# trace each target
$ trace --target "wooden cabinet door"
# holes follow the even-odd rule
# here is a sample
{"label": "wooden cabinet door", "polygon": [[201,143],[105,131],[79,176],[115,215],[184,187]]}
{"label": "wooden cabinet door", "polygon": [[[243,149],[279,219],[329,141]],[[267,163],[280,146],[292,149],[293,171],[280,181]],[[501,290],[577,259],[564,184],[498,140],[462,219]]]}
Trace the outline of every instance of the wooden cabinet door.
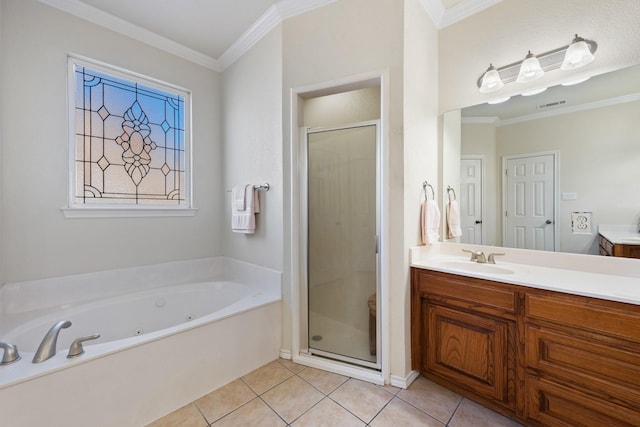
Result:
{"label": "wooden cabinet door", "polygon": [[430,373],[443,377],[465,388],[513,409],[516,403],[509,392],[509,373],[513,368],[515,361],[509,348],[509,337],[516,327],[512,322],[432,304],[424,302],[427,319],[426,332],[426,354],[423,353],[423,369]]}

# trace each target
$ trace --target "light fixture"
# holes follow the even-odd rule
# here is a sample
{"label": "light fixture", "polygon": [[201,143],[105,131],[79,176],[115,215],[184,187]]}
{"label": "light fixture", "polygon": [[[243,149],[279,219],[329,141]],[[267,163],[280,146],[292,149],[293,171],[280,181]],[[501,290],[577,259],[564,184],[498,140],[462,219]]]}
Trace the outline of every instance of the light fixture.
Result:
{"label": "light fixture", "polygon": [[524,60],[521,64],[519,73],[516,79],[516,82],[521,83],[527,83],[535,80],[541,77],[544,73],[540,64],[538,58],[529,51]]}
{"label": "light fixture", "polygon": [[497,98],[486,102],[489,104],[492,105],[503,103],[507,101],[511,98],[510,96],[506,96],[506,97]]}
{"label": "light fixture", "polygon": [[593,55],[589,44],[582,38],[576,34],[572,43],[567,50],[562,64],[560,68],[562,70],[572,70],[588,64],[595,59]]}
{"label": "light fixture", "polygon": [[540,54],[534,55],[529,51],[525,59],[502,67],[497,68],[491,65],[476,82],[480,93],[491,93],[500,90],[504,85],[515,81],[525,83],[533,81],[546,73],[557,69],[572,70],[588,64],[593,60],[597,47],[597,43],[583,38],[576,35],[571,44]]}
{"label": "light fixture", "polygon": [[487,70],[481,78],[481,82],[479,90],[480,93],[489,93],[494,92],[501,89],[504,85],[504,84],[497,70],[496,70],[491,63]]}
{"label": "light fixture", "polygon": [[522,96],[531,96],[539,94],[547,90],[546,86],[545,88],[541,88],[528,91],[524,92],[521,93]]}
{"label": "light fixture", "polygon": [[563,86],[571,86],[579,84],[584,82],[590,79],[590,77],[586,77],[582,78],[566,82],[560,84]]}

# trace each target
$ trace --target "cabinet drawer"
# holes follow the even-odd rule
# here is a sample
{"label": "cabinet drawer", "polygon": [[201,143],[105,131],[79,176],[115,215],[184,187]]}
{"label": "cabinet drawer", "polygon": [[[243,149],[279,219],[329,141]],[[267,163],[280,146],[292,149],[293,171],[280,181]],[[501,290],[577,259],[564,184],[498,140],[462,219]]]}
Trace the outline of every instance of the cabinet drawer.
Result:
{"label": "cabinet drawer", "polygon": [[547,380],[528,375],[526,379],[526,386],[528,391],[527,402],[527,418],[535,420],[546,426],[553,427],[633,427],[640,425],[640,413],[618,405],[607,400],[605,395],[601,398],[578,391]]}
{"label": "cabinet drawer", "polygon": [[516,309],[516,292],[514,287],[501,283],[454,275],[424,270],[420,270],[418,274],[420,283],[419,292],[424,293],[428,293],[430,297],[435,297],[452,298],[463,301],[467,301],[472,304],[474,310],[481,310],[482,306],[492,309],[497,309],[501,312],[511,313],[515,313]]}
{"label": "cabinet drawer", "polygon": [[549,330],[532,325],[526,327],[525,364],[541,376],[550,376],[581,389],[589,389],[599,395],[608,396],[608,401],[640,410],[640,344],[634,348],[624,348],[624,342],[617,345],[615,341],[597,342],[593,337],[588,341],[562,332]]}
{"label": "cabinet drawer", "polygon": [[563,326],[574,326],[580,328],[627,339],[640,343],[640,306],[593,299],[585,297],[547,292],[527,292],[525,303],[525,315],[530,319],[539,319],[553,322]]}
{"label": "cabinet drawer", "polygon": [[613,244],[607,240],[607,239],[602,236],[599,236],[599,245],[602,251],[603,250],[608,255],[612,255],[613,253]]}

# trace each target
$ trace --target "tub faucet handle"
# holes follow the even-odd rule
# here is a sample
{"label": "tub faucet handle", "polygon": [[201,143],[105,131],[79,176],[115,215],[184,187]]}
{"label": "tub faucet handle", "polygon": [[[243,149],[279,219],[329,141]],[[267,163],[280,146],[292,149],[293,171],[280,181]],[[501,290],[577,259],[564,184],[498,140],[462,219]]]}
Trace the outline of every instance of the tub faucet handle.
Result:
{"label": "tub faucet handle", "polygon": [[16,345],[13,345],[8,343],[0,342],[0,348],[4,350],[3,356],[0,365],[7,365],[15,362],[21,359]]}
{"label": "tub faucet handle", "polygon": [[67,356],[67,358],[73,358],[79,356],[84,353],[84,349],[82,344],[83,342],[96,339],[100,337],[100,334],[95,334],[89,336],[81,337],[74,340],[69,349]]}

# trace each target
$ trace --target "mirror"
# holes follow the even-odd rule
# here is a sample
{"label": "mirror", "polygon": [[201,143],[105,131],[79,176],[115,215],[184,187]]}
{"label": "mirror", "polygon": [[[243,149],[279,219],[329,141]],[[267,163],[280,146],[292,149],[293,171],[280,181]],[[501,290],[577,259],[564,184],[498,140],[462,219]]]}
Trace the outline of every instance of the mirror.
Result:
{"label": "mirror", "polygon": [[[512,187],[503,171],[510,166],[509,160],[554,154],[554,161],[541,168],[554,168],[553,180],[535,194],[536,208],[551,203],[556,209],[546,221],[554,232],[552,250],[586,254],[598,254],[598,225],[637,225],[640,218],[640,65],[596,76],[576,85],[550,87],[545,92],[531,96],[516,96],[501,104],[482,104],[445,114],[444,126],[443,175],[452,181],[461,176],[457,182],[443,182],[443,195],[449,185],[456,189],[462,212],[475,197],[466,179],[469,162],[479,158],[483,164],[482,207],[475,210],[481,221],[481,233],[470,236],[464,233],[462,242],[501,246],[522,247],[510,232],[513,228],[505,217],[507,207],[503,207],[504,192],[518,195]],[[454,128],[447,130],[447,123],[460,123],[458,151],[447,134],[456,133]],[[551,198],[544,199],[544,192],[552,194]],[[576,223],[578,217],[589,222]],[[446,153],[460,153],[457,158]],[[533,233],[533,239],[543,238]]]}

